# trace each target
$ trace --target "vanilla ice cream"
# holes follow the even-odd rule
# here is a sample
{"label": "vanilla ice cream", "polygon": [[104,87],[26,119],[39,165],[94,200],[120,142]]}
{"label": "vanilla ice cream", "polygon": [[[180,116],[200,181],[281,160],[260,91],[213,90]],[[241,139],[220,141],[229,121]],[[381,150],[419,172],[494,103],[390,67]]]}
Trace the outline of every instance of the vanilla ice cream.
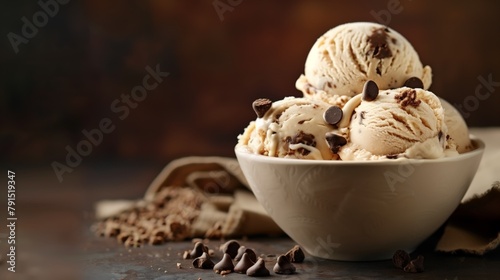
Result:
{"label": "vanilla ice cream", "polygon": [[464,119],[456,108],[454,107],[448,102],[441,97],[440,100],[444,110],[445,122],[448,128],[448,134],[451,139],[455,144],[459,153],[463,153],[472,150],[472,146],[469,135],[468,127]]}
{"label": "vanilla ice cream", "polygon": [[342,160],[361,160],[404,157],[409,158],[438,158],[450,155],[456,151],[454,146],[447,139],[447,130],[444,112],[438,97],[431,92],[417,88],[402,87],[397,89],[385,90],[373,90],[367,95],[371,96],[366,99],[366,91],[354,97],[343,107],[344,115],[338,126],[339,134],[344,136],[349,141],[340,149],[339,154]]}
{"label": "vanilla ice cream", "polygon": [[238,145],[243,146],[252,153],[275,157],[306,159],[322,159],[326,160],[337,159],[338,157],[330,148],[326,140],[325,135],[334,128],[323,120],[323,114],[331,105],[319,100],[312,100],[304,98],[287,97],[282,100],[274,102],[274,103],[267,99],[260,99],[255,101],[253,105],[254,109],[257,114],[257,119],[248,125],[243,134],[238,136]]}
{"label": "vanilla ice cream", "polygon": [[409,78],[416,77],[422,80],[424,89],[428,89],[431,84],[432,75],[430,66],[423,66],[415,49],[402,35],[390,28],[376,23],[362,22],[342,24],[331,29],[320,37],[311,48],[306,60],[304,73],[296,82],[297,89],[303,92],[305,96],[316,96],[335,105],[342,105],[346,100],[346,96],[353,96],[360,93],[366,81],[373,80],[381,90],[402,87]]}

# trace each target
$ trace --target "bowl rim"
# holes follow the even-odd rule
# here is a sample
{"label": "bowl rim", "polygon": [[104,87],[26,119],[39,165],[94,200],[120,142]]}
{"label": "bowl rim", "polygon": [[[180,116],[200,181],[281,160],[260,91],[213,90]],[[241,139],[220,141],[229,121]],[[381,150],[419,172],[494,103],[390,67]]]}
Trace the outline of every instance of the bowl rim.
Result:
{"label": "bowl rim", "polygon": [[330,165],[334,166],[353,165],[360,165],[364,166],[377,165],[399,165],[405,163],[413,164],[434,163],[459,161],[478,156],[482,156],[485,149],[485,142],[474,135],[470,134],[469,137],[472,143],[475,148],[473,150],[454,156],[432,159],[410,159],[406,158],[390,159],[368,160],[351,160],[347,161],[339,160],[324,160],[302,159],[272,157],[259,154],[255,154],[248,151],[247,148],[239,144],[235,146],[234,151],[237,157],[244,157],[249,158],[255,161],[279,164],[308,165]]}

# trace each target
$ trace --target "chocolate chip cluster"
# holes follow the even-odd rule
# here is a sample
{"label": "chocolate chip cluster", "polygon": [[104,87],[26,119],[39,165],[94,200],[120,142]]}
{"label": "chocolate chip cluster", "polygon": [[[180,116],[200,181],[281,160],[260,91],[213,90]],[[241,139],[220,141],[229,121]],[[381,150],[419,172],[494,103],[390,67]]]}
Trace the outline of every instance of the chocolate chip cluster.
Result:
{"label": "chocolate chip cluster", "polygon": [[[203,269],[211,269],[216,273],[222,275],[226,275],[234,272],[254,277],[265,277],[271,274],[266,265],[264,257],[258,257],[254,250],[245,246],[240,245],[238,241],[234,240],[229,240],[220,247],[220,251],[223,255],[221,259],[215,263],[211,259],[216,253],[211,251],[201,242],[196,242],[193,249],[185,251],[183,255],[183,259],[194,259],[192,263],[194,268]],[[284,254],[280,254],[276,259],[276,262],[272,270],[277,274],[292,274],[296,273],[296,268],[292,263],[302,263],[306,257],[300,246],[297,245]]]}

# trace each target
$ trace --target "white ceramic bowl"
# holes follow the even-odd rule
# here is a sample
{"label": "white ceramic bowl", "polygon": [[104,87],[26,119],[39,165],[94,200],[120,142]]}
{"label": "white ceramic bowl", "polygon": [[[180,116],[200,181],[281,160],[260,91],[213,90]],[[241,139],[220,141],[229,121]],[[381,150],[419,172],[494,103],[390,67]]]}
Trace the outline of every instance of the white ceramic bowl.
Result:
{"label": "white ceramic bowl", "polygon": [[458,156],[433,160],[422,160],[346,161],[323,161],[276,158],[252,154],[237,145],[235,152],[242,170],[257,199],[279,226],[311,255],[327,259],[355,261],[389,259],[398,248],[412,251],[444,223],[461,201],[474,177],[484,150],[484,143],[480,140],[472,137],[476,149]]}

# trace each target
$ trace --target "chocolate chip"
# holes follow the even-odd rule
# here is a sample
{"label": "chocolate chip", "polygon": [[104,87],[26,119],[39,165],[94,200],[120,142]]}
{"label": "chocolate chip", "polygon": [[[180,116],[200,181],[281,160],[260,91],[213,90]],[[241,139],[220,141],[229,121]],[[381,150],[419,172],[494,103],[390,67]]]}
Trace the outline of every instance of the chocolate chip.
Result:
{"label": "chocolate chip", "polygon": [[246,272],[246,273],[248,276],[259,277],[269,276],[270,274],[269,270],[265,267],[265,263],[263,259],[261,258],[259,258],[256,263],[249,268],[248,269]]}
{"label": "chocolate chip", "polygon": [[258,117],[258,118],[262,118],[265,114],[271,107],[272,105],[272,101],[269,99],[265,98],[261,98],[256,100],[255,100],[252,105],[253,108]]}
{"label": "chocolate chip", "polygon": [[408,253],[406,251],[402,250],[397,250],[393,255],[392,260],[395,267],[402,269],[410,262],[410,257]]}
{"label": "chocolate chip", "polygon": [[362,99],[366,101],[372,101],[376,99],[378,95],[379,91],[379,89],[377,85],[374,81],[370,80],[368,80],[365,84],[363,90],[363,97]]}
{"label": "chocolate chip", "polygon": [[204,252],[208,253],[208,247],[207,247],[201,242],[196,242],[193,249],[190,251],[185,251],[183,257],[185,259],[193,259],[201,256]]}
{"label": "chocolate chip", "polygon": [[[302,131],[300,131],[292,137],[287,137],[286,140],[289,144],[298,144],[300,143],[309,146],[316,147],[316,142],[315,137],[313,134],[309,134]],[[300,154],[305,156],[309,154],[310,152],[309,150],[302,148],[297,149],[297,150]],[[296,151],[290,149],[288,153],[292,154]]]}
{"label": "chocolate chip", "polygon": [[342,118],[343,112],[341,108],[337,106],[332,106],[326,110],[323,115],[325,122],[329,123],[327,124],[336,125]]}
{"label": "chocolate chip", "polygon": [[226,253],[224,253],[223,258],[218,263],[214,265],[213,269],[216,273],[220,274],[223,271],[233,271],[234,269],[234,265],[232,261],[232,259],[230,255]]}
{"label": "chocolate chip", "polygon": [[387,41],[388,37],[387,33],[386,28],[379,28],[373,30],[371,35],[368,37],[368,41],[370,45],[373,52],[373,57],[379,59],[387,58],[392,56],[392,53]]}
{"label": "chocolate chip", "polygon": [[248,248],[244,246],[240,246],[238,250],[237,254],[234,259],[235,261],[239,261],[242,258],[243,254],[247,253],[250,258],[253,261],[251,262],[255,262],[257,259],[256,253],[250,248]]}
{"label": "chocolate chip", "polygon": [[192,263],[194,268],[207,269],[212,269],[214,266],[214,264],[210,259],[207,253],[205,251],[201,256],[194,259]]}
{"label": "chocolate chip", "polygon": [[230,240],[228,241],[222,245],[220,249],[222,253],[227,253],[231,258],[231,259],[235,258],[238,252],[240,245],[236,240]]}
{"label": "chocolate chip", "polygon": [[414,88],[419,88],[423,89],[424,86],[422,80],[420,78],[416,77],[412,77],[407,80],[406,81],[404,84],[405,87]]}
{"label": "chocolate chip", "polygon": [[234,270],[234,271],[238,273],[245,274],[250,267],[254,265],[255,262],[252,260],[248,253],[243,253],[243,254],[238,263],[235,265]]}
{"label": "chocolate chip", "polygon": [[418,257],[408,263],[403,269],[406,272],[412,273],[416,273],[423,272],[424,270],[424,257],[420,255]]}
{"label": "chocolate chip", "polygon": [[293,248],[288,251],[285,255],[291,263],[301,263],[303,262],[305,258],[305,254],[304,253],[299,245],[295,245]]}
{"label": "chocolate chip", "polygon": [[396,95],[394,97],[401,106],[405,107],[409,105],[414,107],[418,107],[421,102],[422,101],[417,99],[417,92],[413,89],[407,89]]}
{"label": "chocolate chip", "polygon": [[273,271],[278,274],[291,274],[295,273],[296,269],[295,267],[285,255],[280,255],[277,259],[277,261],[274,267],[273,266]]}
{"label": "chocolate chip", "polygon": [[334,134],[329,132],[325,136],[327,142],[330,148],[333,153],[337,154],[340,148],[346,144],[347,144],[347,140],[343,137],[339,135]]}

